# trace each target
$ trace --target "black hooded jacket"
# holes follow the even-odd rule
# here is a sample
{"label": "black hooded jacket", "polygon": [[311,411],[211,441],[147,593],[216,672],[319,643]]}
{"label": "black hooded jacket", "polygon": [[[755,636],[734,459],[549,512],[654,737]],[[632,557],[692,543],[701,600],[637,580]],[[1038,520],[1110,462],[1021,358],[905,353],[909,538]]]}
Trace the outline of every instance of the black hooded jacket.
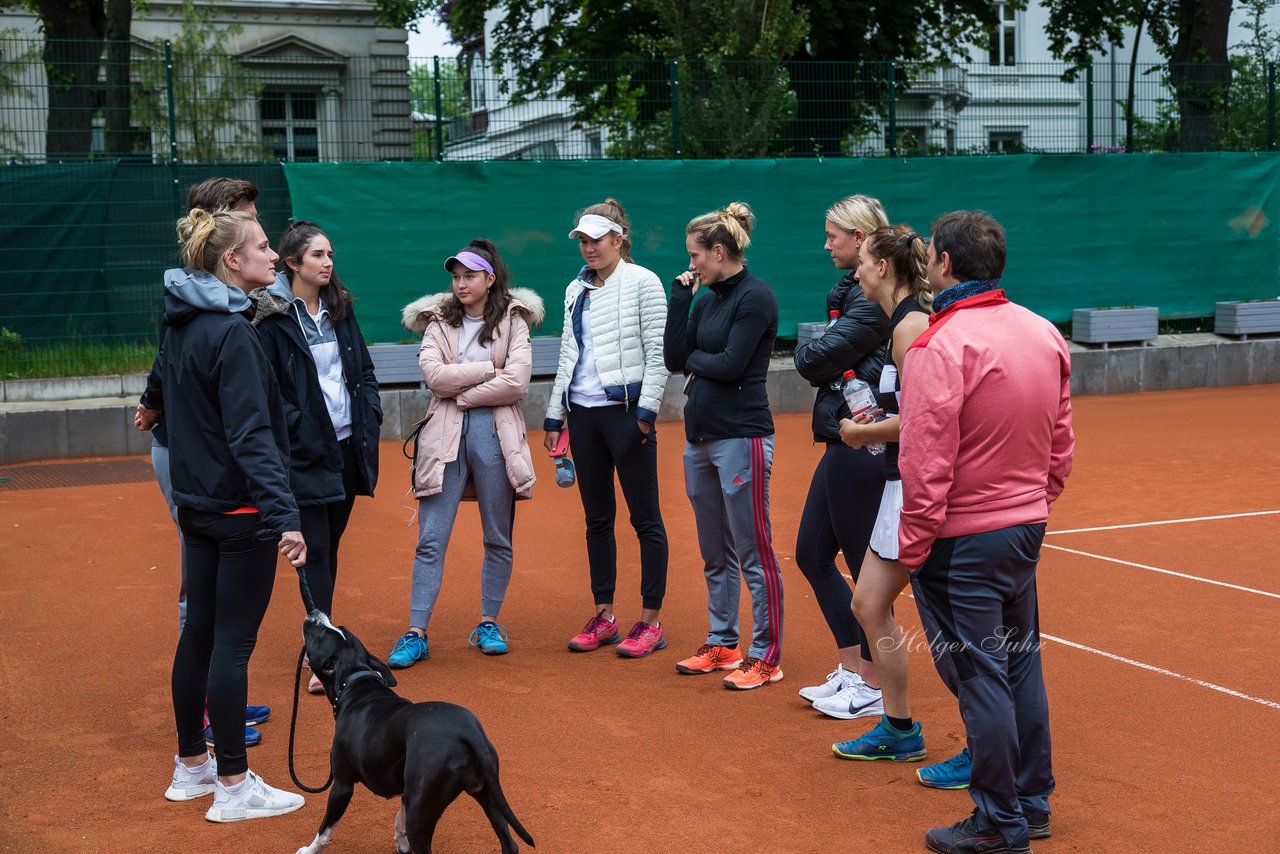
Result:
{"label": "black hooded jacket", "polygon": [[880,398],[878,390],[881,372],[888,356],[889,336],[889,319],[879,304],[866,299],[854,275],[850,271],[830,291],[827,298],[827,312],[840,311],[839,317],[820,338],[798,342],[794,357],[795,366],[802,377],[818,389],[813,408],[812,429],[816,442],[840,443],[839,422],[850,415],[840,388],[843,372],[853,369],[856,377],[867,382]]}
{"label": "black hooded jacket", "polygon": [[174,504],[182,508],[222,514],[252,506],[259,511],[264,535],[300,530],[299,514],[288,485],[288,433],[275,379],[248,315],[250,305],[245,295],[205,273],[180,269],[165,273],[165,331],[160,370]]}
{"label": "black hooded jacket", "polygon": [[[289,301],[287,283],[276,285],[250,295],[257,305],[257,329],[268,359],[278,379],[290,443],[289,471],[292,491],[299,505],[326,504],[345,499],[342,452],[321,389],[316,364]],[[357,494],[372,496],[377,482],[380,427],[383,415],[372,361],[353,311],[349,310],[345,316],[333,324],[350,402],[352,450],[355,458]]]}

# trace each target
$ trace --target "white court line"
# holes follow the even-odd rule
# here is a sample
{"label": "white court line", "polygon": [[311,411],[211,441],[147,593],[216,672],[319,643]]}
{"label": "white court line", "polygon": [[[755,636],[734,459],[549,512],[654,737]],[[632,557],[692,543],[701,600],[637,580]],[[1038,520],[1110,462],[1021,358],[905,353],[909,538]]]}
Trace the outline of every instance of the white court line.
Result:
{"label": "white court line", "polygon": [[1084,528],[1061,530],[1047,531],[1045,536],[1116,530],[1122,529],[1177,524],[1195,522],[1273,515],[1280,514],[1280,510],[1251,512],[1156,521]]}
{"label": "white court line", "polygon": [[1219,581],[1134,562],[1045,543],[1042,547],[1131,567],[1236,590],[1272,598],[1280,599],[1280,594]]}
{"label": "white court line", "polygon": [[1280,703],[1255,697],[1212,683],[1141,662],[1041,632],[1041,637],[1070,647],[1099,655],[1125,664],[1211,689],[1234,697],[1246,700],[1271,708],[1280,710]]}
{"label": "white court line", "polygon": [[[1039,637],[1070,647],[1102,656],[1106,658],[1151,672],[1171,677],[1175,679],[1197,685],[1271,708],[1280,710],[1280,703],[1252,696],[1209,682],[1131,659],[1112,653],[1041,632]],[[914,596],[905,590],[899,595],[914,600]]]}

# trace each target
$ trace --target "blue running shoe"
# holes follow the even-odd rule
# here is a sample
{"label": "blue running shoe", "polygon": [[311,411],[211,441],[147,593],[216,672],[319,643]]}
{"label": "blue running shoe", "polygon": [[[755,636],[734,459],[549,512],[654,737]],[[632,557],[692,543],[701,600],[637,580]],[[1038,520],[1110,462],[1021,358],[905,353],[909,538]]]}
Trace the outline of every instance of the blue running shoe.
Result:
{"label": "blue running shoe", "polygon": [[397,669],[409,667],[419,661],[426,660],[430,658],[427,638],[409,630],[397,640],[391,653],[387,659],[388,666]]}
{"label": "blue running shoe", "polygon": [[473,647],[478,647],[485,655],[499,655],[506,654],[509,650],[508,645],[509,635],[505,628],[491,621],[486,620],[478,624],[469,637],[469,644]]}
{"label": "blue running shoe", "polygon": [[861,760],[873,760],[886,759],[902,762],[919,761],[927,755],[924,745],[920,722],[915,722],[909,731],[901,732],[890,725],[886,717],[882,716],[876,727],[857,739],[833,744],[832,749],[835,755],[841,758]]}
{"label": "blue running shoe", "polygon": [[[261,733],[257,730],[250,726],[246,725],[245,730],[245,743],[246,747],[250,747],[258,745],[261,741]],[[206,727],[203,732],[204,738],[207,745],[211,748],[215,747],[213,732],[211,727]]]}
{"label": "blue running shoe", "polygon": [[920,768],[915,773],[920,783],[928,787],[942,789],[967,789],[969,785],[972,762],[970,750],[966,747],[962,752],[942,762]]}
{"label": "blue running shoe", "polygon": [[270,707],[265,705],[246,705],[246,724],[253,726],[261,724],[269,720],[271,713]]}

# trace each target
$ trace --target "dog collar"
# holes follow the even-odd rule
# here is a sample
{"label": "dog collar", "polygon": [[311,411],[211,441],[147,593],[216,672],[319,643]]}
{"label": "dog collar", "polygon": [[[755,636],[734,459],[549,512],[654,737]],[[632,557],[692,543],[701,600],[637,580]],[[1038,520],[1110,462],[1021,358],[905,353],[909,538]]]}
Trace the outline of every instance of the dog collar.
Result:
{"label": "dog collar", "polygon": [[356,671],[345,678],[335,693],[333,704],[335,716],[337,713],[337,708],[342,698],[353,683],[363,678],[370,677],[375,677],[382,681],[382,675],[373,670],[367,668]]}

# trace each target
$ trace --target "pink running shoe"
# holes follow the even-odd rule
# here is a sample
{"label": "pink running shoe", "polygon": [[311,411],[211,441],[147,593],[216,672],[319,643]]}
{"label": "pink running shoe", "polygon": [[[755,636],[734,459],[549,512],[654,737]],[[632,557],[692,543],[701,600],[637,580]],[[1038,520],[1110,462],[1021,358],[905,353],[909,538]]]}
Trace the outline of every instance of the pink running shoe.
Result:
{"label": "pink running shoe", "polygon": [[605,619],[603,610],[592,617],[581,632],[569,640],[567,649],[577,652],[593,651],[599,648],[602,644],[614,644],[620,641],[616,618]]}
{"label": "pink running shoe", "polygon": [[658,650],[664,649],[667,645],[660,625],[655,625],[642,621],[637,621],[631,629],[626,639],[622,641],[616,650],[617,655],[630,658],[637,658],[646,656]]}

